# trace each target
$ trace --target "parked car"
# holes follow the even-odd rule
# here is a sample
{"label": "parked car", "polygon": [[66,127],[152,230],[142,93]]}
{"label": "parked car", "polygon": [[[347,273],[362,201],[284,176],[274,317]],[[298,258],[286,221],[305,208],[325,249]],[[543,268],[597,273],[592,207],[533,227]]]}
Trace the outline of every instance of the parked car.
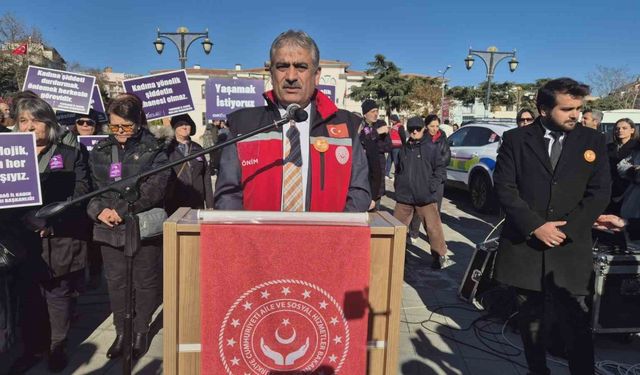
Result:
{"label": "parked car", "polygon": [[481,212],[493,212],[497,210],[498,206],[493,189],[493,172],[495,168],[497,153],[503,133],[508,130],[516,127],[515,121],[477,120],[462,127],[451,135],[448,140],[451,151],[451,161],[447,168],[447,182],[449,186],[460,187],[469,190],[472,207]]}

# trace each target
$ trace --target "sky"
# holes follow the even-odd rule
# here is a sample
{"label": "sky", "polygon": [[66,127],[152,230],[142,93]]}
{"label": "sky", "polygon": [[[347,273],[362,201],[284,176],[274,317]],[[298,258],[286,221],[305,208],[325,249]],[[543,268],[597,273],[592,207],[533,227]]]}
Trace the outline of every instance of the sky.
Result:
{"label": "sky", "polygon": [[365,70],[375,54],[382,54],[397,64],[403,72],[435,76],[448,65],[452,66],[447,75],[451,85],[475,85],[486,79],[486,69],[479,59],[469,72],[463,63],[469,48],[484,50],[493,45],[501,51],[516,51],[520,64],[514,73],[509,72],[507,59],[496,67],[495,81],[531,82],[538,78],[567,76],[586,82],[597,65],[628,68],[630,74],[640,75],[640,0],[534,0],[433,0],[349,1],[323,0],[316,3],[300,1],[274,1],[184,0],[167,2],[143,0],[116,0],[102,1],[80,0],[0,0],[0,14],[11,12],[27,25],[40,28],[47,42],[58,50],[67,61],[93,68],[113,67],[114,72],[145,74],[154,70],[180,68],[177,49],[167,41],[163,55],[156,54],[153,44],[157,28],[168,33],[184,25],[191,31],[203,31],[208,28],[214,46],[211,55],[205,55],[198,41],[189,49],[187,67],[199,63],[202,67],[229,69],[240,63],[244,68],[262,67],[268,58],[269,45],[279,33],[288,29],[302,29],[311,35],[319,46],[322,59],[334,59],[349,62],[351,70]]}

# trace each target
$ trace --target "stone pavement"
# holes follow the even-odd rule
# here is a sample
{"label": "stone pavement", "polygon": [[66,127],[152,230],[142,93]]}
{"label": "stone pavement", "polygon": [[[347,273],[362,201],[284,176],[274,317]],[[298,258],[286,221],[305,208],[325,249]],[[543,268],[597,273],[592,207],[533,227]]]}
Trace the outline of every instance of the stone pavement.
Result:
{"label": "stone pavement", "polygon": [[[474,244],[483,240],[497,221],[495,216],[476,215],[471,211],[465,192],[448,191],[443,204],[442,216],[445,227],[445,234],[452,258],[457,264],[442,271],[432,271],[428,265],[429,255],[422,249],[428,249],[423,232],[420,239],[408,248],[403,291],[399,359],[397,374],[410,375],[453,374],[486,375],[517,375],[526,374],[524,357],[521,351],[509,345],[501,333],[503,324],[479,319],[485,313],[458,299],[457,290],[474,249]],[[86,293],[80,298],[78,309],[80,315],[71,328],[69,347],[70,363],[64,374],[108,374],[113,375],[121,373],[121,361],[108,361],[105,354],[116,335],[109,314],[109,306],[105,282],[99,290]],[[636,338],[629,344],[608,336],[601,335],[596,337],[596,354],[598,360],[612,360],[627,363],[637,363],[640,359],[640,339]],[[135,374],[162,374],[162,316],[159,308],[152,328],[153,338],[149,352],[135,365]],[[20,349],[16,349],[0,358],[0,374],[4,374],[9,363]],[[567,368],[560,363],[549,362],[553,374],[569,374]],[[520,338],[507,329],[505,337],[516,345],[521,346]],[[41,363],[27,374],[47,374],[45,363]],[[383,200],[383,209],[392,210],[394,201],[387,196]],[[392,189],[391,181],[387,181],[388,188]]]}

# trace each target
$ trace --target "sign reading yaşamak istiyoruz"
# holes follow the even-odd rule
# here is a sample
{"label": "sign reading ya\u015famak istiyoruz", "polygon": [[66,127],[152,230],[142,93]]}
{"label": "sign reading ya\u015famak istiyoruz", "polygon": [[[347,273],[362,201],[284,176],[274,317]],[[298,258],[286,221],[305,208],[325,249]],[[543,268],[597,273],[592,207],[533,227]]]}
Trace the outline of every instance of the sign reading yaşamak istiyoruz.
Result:
{"label": "sign reading ya\u015famak istiyoruz", "polygon": [[32,133],[2,133],[0,136],[0,209],[27,206],[42,205],[42,196],[40,187],[38,167],[35,142],[35,135]]}
{"label": "sign reading ya\u015famak istiyoruz", "polygon": [[248,79],[212,78],[207,80],[205,93],[206,99],[206,116],[208,120],[225,119],[228,114],[236,110],[243,108],[250,108],[264,105],[265,103],[263,96],[264,88],[264,80]]}
{"label": "sign reading ya\u015famak istiyoruz", "polygon": [[58,110],[86,114],[89,112],[92,95],[96,78],[93,76],[34,66],[29,66],[22,90],[29,90],[35,93],[52,106],[54,110]]}
{"label": "sign reading ya\u015famak istiyoruz", "polygon": [[148,120],[163,118],[193,111],[195,109],[189,88],[185,69],[170,72],[134,78],[123,81],[124,91],[135,95],[143,101],[143,109]]}

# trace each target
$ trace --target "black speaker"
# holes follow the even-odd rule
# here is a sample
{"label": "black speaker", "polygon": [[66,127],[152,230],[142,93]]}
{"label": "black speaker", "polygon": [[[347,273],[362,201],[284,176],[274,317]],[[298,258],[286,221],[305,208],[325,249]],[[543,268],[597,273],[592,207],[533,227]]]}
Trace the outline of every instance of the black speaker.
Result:
{"label": "black speaker", "polygon": [[476,299],[476,297],[494,286],[492,282],[492,276],[495,259],[496,251],[498,247],[498,238],[494,238],[484,242],[478,243],[468,266],[461,284],[458,291],[458,295],[461,299],[474,304],[479,308],[482,308]]}
{"label": "black speaker", "polygon": [[596,333],[619,333],[640,332],[640,252],[632,251],[625,251],[620,253],[604,253],[594,254],[594,290],[592,310],[592,330]]}

